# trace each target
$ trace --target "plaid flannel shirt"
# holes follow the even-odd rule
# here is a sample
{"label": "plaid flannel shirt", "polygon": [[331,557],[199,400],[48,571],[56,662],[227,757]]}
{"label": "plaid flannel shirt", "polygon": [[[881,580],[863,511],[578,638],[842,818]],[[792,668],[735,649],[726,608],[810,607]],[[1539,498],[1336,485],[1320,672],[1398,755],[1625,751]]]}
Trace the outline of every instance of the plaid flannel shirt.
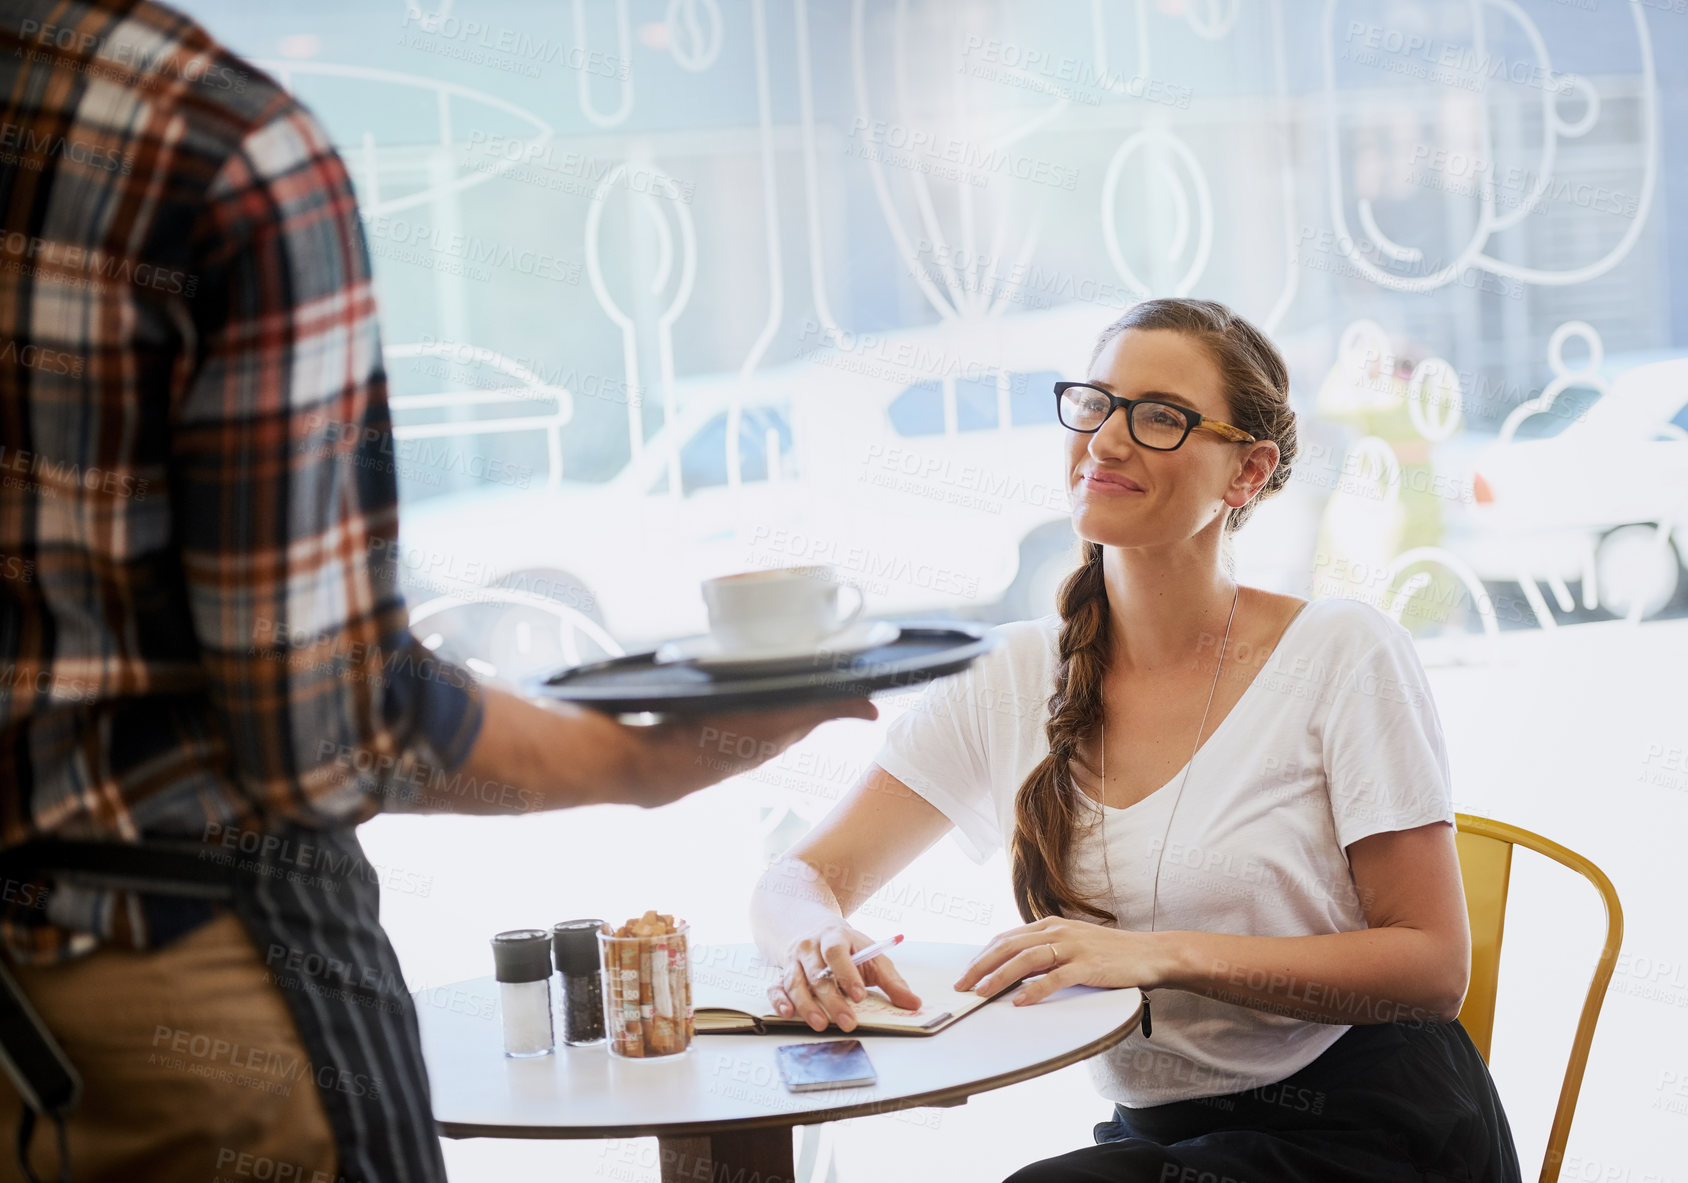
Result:
{"label": "plaid flannel shirt", "polygon": [[[0,696],[0,848],[38,836],[124,840],[255,836],[273,815],[320,827],[349,826],[405,801],[465,757],[480,727],[481,694],[468,672],[438,661],[411,636],[397,578],[397,483],[368,254],[348,175],[319,124],[269,78],[223,49],[190,19],[151,2],[0,2]],[[209,906],[69,885],[3,882],[0,936],[14,958],[39,963],[80,955],[103,942],[147,948],[209,916]]]}

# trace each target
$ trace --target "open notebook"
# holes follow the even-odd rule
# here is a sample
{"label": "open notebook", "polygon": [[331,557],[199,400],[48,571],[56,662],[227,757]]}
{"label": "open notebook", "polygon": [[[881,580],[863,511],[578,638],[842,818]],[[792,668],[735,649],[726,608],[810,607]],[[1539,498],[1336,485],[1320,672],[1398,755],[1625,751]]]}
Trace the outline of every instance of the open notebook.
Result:
{"label": "open notebook", "polygon": [[[947,1028],[991,999],[951,989],[957,970],[898,964],[898,969],[924,1004],[917,1010],[897,1009],[877,987],[869,987],[866,999],[851,1004],[858,1021],[851,1033],[931,1035]],[[694,983],[693,1002],[695,1031],[701,1034],[756,1034],[785,1030],[814,1032],[801,1017],[781,1017],[770,1009],[765,990],[772,979],[766,976],[733,976],[705,973]]]}

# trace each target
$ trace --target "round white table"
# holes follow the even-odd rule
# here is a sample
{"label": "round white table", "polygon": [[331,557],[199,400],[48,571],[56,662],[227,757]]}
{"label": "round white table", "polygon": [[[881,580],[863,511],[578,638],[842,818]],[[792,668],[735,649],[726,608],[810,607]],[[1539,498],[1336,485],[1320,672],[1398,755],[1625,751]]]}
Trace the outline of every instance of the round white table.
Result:
{"label": "round white table", "polygon": [[[1123,1040],[1139,1023],[1142,995],[1135,989],[1067,988],[1032,1006],[1013,1007],[1007,991],[933,1036],[860,1035],[878,1075],[876,1086],[793,1094],[786,1090],[775,1064],[778,1044],[858,1037],[840,1032],[782,1031],[761,1035],[698,1035],[687,1055],[648,1063],[611,1058],[602,1044],[577,1048],[558,1043],[555,1054],[521,1061],[502,1052],[497,983],[487,976],[417,993],[416,1001],[435,1117],[442,1134],[452,1137],[565,1138],[658,1137],[663,1180],[744,1177],[773,1182],[794,1179],[791,1127],[925,1106],[960,1106],[971,1095],[1030,1079],[1096,1055]],[[957,975],[978,951],[976,946],[906,942],[895,955],[898,966],[929,967]],[[715,946],[740,963],[756,955],[752,946]]]}

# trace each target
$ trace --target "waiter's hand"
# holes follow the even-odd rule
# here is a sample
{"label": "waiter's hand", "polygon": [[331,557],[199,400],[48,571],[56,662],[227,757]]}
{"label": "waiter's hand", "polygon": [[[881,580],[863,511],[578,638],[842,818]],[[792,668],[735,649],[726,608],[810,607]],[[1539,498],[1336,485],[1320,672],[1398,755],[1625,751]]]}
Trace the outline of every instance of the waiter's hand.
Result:
{"label": "waiter's hand", "polygon": [[627,727],[635,747],[635,770],[625,803],[653,806],[669,803],[695,790],[752,769],[786,750],[822,723],[835,718],[857,718],[873,722],[879,714],[871,699],[863,697],[767,710],[740,711],[670,720],[649,727]]}

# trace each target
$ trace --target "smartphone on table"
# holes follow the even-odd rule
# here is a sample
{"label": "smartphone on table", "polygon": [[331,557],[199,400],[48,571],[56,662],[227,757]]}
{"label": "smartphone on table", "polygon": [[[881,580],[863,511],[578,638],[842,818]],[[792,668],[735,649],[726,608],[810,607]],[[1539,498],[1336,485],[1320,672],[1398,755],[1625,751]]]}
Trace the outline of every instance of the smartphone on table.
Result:
{"label": "smartphone on table", "polygon": [[868,1086],[876,1083],[876,1074],[860,1039],[846,1039],[820,1042],[781,1045],[775,1050],[778,1067],[788,1091],[797,1092]]}

